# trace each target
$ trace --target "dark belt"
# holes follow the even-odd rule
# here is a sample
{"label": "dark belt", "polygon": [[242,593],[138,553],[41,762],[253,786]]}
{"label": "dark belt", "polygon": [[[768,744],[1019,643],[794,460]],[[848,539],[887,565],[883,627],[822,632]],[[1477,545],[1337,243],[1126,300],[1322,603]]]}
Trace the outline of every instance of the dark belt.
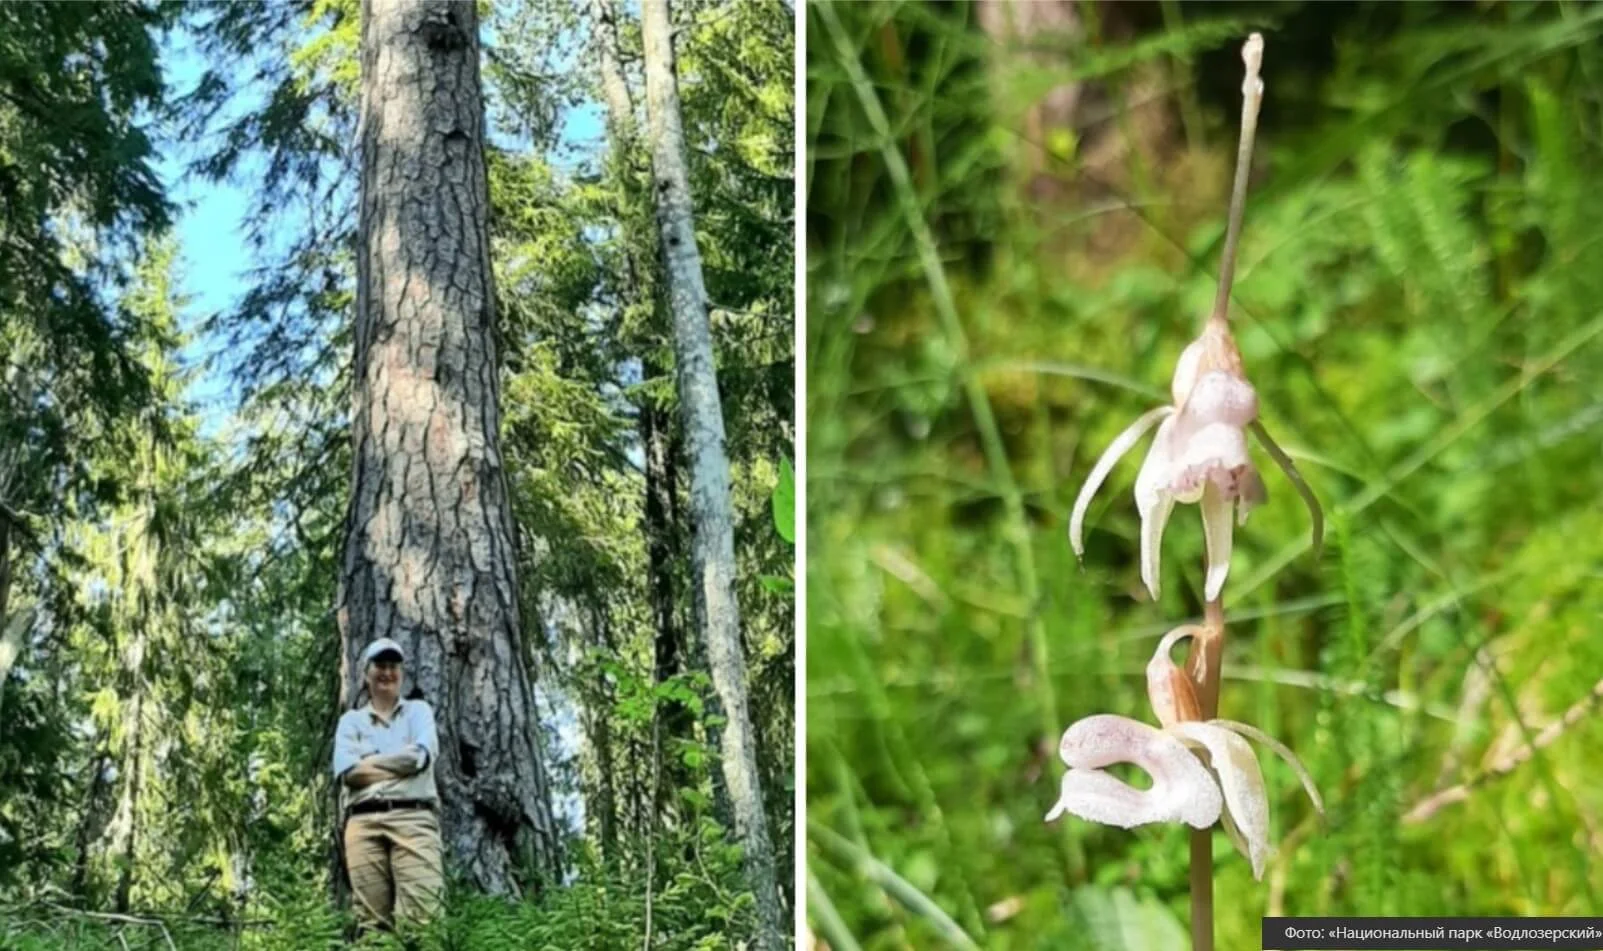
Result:
{"label": "dark belt", "polygon": [[422,809],[432,811],[437,808],[437,803],[433,800],[407,799],[374,799],[357,803],[351,806],[348,811],[351,815],[414,809]]}

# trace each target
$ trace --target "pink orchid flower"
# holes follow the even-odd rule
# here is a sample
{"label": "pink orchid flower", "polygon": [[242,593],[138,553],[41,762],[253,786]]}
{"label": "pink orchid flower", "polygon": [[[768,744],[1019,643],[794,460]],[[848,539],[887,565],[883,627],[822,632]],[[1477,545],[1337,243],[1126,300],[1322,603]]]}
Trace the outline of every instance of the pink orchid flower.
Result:
{"label": "pink orchid flower", "polygon": [[[1201,629],[1186,625],[1165,635],[1147,668],[1148,693],[1162,729],[1125,717],[1106,714],[1089,716],[1069,726],[1060,743],[1060,754],[1069,769],[1062,779],[1059,800],[1045,818],[1050,822],[1067,813],[1092,822],[1129,828],[1156,822],[1181,822],[1202,830],[1220,821],[1239,852],[1249,859],[1255,878],[1260,879],[1270,854],[1267,794],[1257,755],[1247,740],[1251,739],[1269,748],[1292,766],[1317,810],[1323,812],[1323,803],[1307,769],[1288,748],[1251,725],[1220,719],[1201,721],[1195,683],[1171,659],[1172,646],[1183,637],[1195,637]],[[1152,776],[1151,789],[1136,789],[1104,770],[1116,763],[1132,763]]]}
{"label": "pink orchid flower", "polygon": [[1200,337],[1183,350],[1171,382],[1172,403],[1145,413],[1119,435],[1097,461],[1075,501],[1068,528],[1075,555],[1083,558],[1083,525],[1091,501],[1116,464],[1156,424],[1158,431],[1135,482],[1135,496],[1141,520],[1141,577],[1154,600],[1158,599],[1161,538],[1175,503],[1200,504],[1207,552],[1205,583],[1205,600],[1218,600],[1228,574],[1235,523],[1244,523],[1251,510],[1267,500],[1266,488],[1248,452],[1247,430],[1253,433],[1297,489],[1311,513],[1315,552],[1322,541],[1323,519],[1318,503],[1291,461],[1258,420],[1258,396],[1243,374],[1240,355],[1225,323],[1211,320]]}

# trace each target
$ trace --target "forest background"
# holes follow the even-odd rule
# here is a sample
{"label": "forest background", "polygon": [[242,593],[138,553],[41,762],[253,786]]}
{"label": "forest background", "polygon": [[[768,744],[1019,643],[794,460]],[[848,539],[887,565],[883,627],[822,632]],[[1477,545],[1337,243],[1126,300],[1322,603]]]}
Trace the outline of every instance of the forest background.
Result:
{"label": "forest background", "polygon": [[1100,712],[1153,721],[1142,673],[1162,632],[1201,613],[1201,529],[1194,509],[1181,507],[1167,529],[1162,603],[1153,605],[1140,585],[1133,457],[1124,459],[1090,510],[1084,568],[1077,565],[1064,531],[1074,498],[1095,460],[1129,421],[1162,400],[1179,350],[1196,335],[1213,299],[1241,106],[1242,39],[1263,31],[1265,99],[1234,292],[1233,325],[1266,421],[1322,498],[1330,525],[1322,558],[1310,558],[1307,512],[1261,455],[1271,499],[1237,534],[1221,715],[1253,723],[1288,744],[1311,768],[1329,810],[1320,820],[1289,770],[1265,758],[1275,856],[1260,883],[1221,832],[1214,839],[1218,947],[1257,947],[1261,915],[1596,914],[1603,889],[1603,794],[1596,783],[1603,663],[1598,375],[1603,371],[1603,206],[1595,183],[1603,157],[1603,10],[1574,3],[907,3],[813,3],[807,9],[807,886],[812,934],[836,951],[937,947],[1132,948],[1187,946],[1187,831],[1171,824],[1126,831],[1066,818],[1045,824],[1063,772],[1056,743],[1070,722]]}
{"label": "forest background", "polygon": [[[349,426],[355,265],[359,4],[349,0],[273,4],[0,4],[0,723],[0,947],[304,948],[336,942],[347,925],[332,898],[333,799],[327,770],[339,701],[340,642],[334,614],[352,469]],[[519,595],[542,759],[563,837],[559,867],[522,870],[512,903],[462,882],[428,939],[434,947],[618,947],[725,948],[749,939],[771,947],[752,896],[764,888],[790,904],[794,784],[791,464],[793,429],[793,7],[781,1],[676,2],[671,9],[696,232],[705,274],[734,492],[737,587],[758,769],[777,874],[755,885],[737,840],[718,747],[725,720],[693,610],[688,489],[666,286],[659,263],[638,4],[515,0],[481,5],[491,250],[497,284],[502,446],[517,537]],[[632,123],[603,86],[611,49]]]}

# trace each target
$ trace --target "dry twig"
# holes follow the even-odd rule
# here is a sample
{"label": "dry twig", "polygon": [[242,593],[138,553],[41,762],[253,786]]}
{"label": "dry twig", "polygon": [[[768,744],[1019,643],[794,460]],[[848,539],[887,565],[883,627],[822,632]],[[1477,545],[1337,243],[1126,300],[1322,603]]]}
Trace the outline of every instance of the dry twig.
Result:
{"label": "dry twig", "polygon": [[1467,800],[1474,790],[1491,781],[1505,777],[1532,758],[1536,751],[1549,746],[1589,713],[1603,698],[1603,680],[1599,680],[1588,693],[1570,706],[1560,718],[1546,727],[1530,742],[1463,782],[1435,793],[1420,801],[1401,818],[1404,823],[1413,824],[1427,821],[1444,807]]}

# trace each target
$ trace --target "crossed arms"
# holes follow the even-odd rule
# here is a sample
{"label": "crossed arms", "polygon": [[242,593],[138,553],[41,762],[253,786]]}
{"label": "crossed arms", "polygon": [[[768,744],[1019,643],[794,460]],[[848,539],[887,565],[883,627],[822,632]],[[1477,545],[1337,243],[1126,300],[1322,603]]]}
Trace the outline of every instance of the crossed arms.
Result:
{"label": "crossed arms", "polygon": [[357,739],[359,719],[349,715],[342,718],[336,738],[333,762],[334,775],[348,788],[360,789],[388,780],[413,776],[428,768],[437,753],[438,739],[432,711],[425,702],[417,701],[408,705],[405,715],[408,719],[410,744],[397,752],[385,754],[364,752],[363,746],[370,750],[372,746]]}
{"label": "crossed arms", "polygon": [[342,775],[343,782],[350,788],[360,789],[388,779],[408,777],[422,771],[427,763],[427,753],[419,746],[414,744],[400,752],[392,754],[372,754],[363,758]]}

